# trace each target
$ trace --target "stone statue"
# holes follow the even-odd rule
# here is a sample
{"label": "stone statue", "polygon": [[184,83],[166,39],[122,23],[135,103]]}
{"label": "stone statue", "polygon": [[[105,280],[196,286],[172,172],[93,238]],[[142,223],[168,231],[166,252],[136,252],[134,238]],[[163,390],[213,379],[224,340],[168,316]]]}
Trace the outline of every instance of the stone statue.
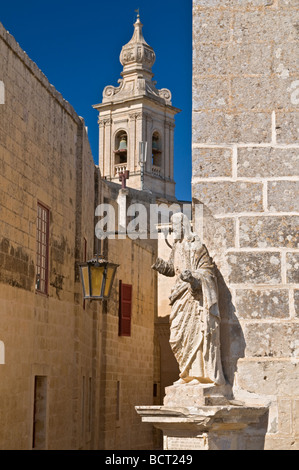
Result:
{"label": "stone statue", "polygon": [[205,246],[201,242],[198,236],[193,233],[188,219],[182,212],[172,215],[171,221],[173,227],[174,243],[168,263],[158,257],[152,268],[164,275],[170,277],[176,277],[176,281],[169,298],[171,307],[170,324],[170,344],[180,368],[180,380],[175,384],[182,383],[196,384],[200,383],[222,385],[226,383],[222,369],[220,349],[220,315],[218,307],[218,299],[217,280],[215,272],[215,266]]}

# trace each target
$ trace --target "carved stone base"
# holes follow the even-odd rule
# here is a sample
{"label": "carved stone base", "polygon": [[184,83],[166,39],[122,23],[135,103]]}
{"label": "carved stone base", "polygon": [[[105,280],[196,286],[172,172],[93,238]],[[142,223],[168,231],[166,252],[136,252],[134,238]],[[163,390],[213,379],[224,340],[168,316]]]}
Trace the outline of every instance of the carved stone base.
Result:
{"label": "carved stone base", "polygon": [[225,385],[218,386],[213,384],[199,384],[201,383],[194,384],[190,383],[188,384],[175,384],[166,388],[166,394],[164,400],[164,406],[171,407],[193,407],[219,405],[228,405],[232,403],[233,397],[231,386]]}
{"label": "carved stone base", "polygon": [[267,425],[267,415],[268,409],[262,406],[235,406],[206,406],[194,408],[183,407],[179,408],[172,408],[164,406],[140,407],[136,407],[136,411],[141,417],[143,422],[152,424],[163,431],[163,450],[262,450],[264,447],[264,441]]}

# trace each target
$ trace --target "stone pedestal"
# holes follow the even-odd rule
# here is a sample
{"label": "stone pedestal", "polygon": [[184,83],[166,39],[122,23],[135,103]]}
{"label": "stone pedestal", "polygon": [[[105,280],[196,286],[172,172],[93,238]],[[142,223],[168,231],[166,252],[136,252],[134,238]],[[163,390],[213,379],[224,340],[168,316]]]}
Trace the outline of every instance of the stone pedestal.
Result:
{"label": "stone pedestal", "polygon": [[165,389],[166,394],[163,402],[164,406],[171,407],[193,407],[213,405],[229,405],[233,398],[232,388],[228,385],[216,386],[213,384],[199,384],[198,382],[195,384],[191,383],[187,384],[175,384]]}
{"label": "stone pedestal", "polygon": [[262,450],[264,446],[264,439],[267,427],[268,409],[263,406],[254,406],[234,401],[230,387],[217,387],[212,385],[190,384],[176,385],[167,388],[163,406],[136,407],[136,411],[141,417],[143,422],[152,424],[157,428],[163,431],[163,450]]}

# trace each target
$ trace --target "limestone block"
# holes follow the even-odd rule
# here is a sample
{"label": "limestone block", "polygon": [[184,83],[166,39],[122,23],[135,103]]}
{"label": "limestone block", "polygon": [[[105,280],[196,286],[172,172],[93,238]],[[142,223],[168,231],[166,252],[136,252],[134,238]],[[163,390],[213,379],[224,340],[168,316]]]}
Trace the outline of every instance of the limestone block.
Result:
{"label": "limestone block", "polygon": [[229,277],[229,282],[235,284],[251,283],[256,284],[276,284],[281,282],[281,262],[279,253],[259,252],[236,252],[227,254],[227,261],[231,268],[231,271]]}
{"label": "limestone block", "polygon": [[269,76],[272,74],[272,48],[271,44],[254,42],[238,42],[238,41],[230,44],[227,48],[226,60],[227,62],[227,73],[233,74],[237,76],[241,76],[247,74]]}
{"label": "limestone block", "polygon": [[277,211],[288,212],[299,212],[299,200],[298,196],[299,192],[299,181],[272,181],[268,183],[268,207],[271,212]]}
{"label": "limestone block", "polygon": [[226,143],[258,143],[271,141],[271,117],[270,113],[240,113],[230,114],[218,111],[212,112],[201,112],[193,112],[193,121],[192,125],[193,137],[193,143],[221,144]]}
{"label": "limestone block", "polygon": [[299,450],[299,442],[292,437],[279,436],[271,435],[266,435],[264,449],[267,450],[283,451],[290,450]]}
{"label": "limestone block", "polygon": [[241,360],[238,364],[238,383],[241,388],[250,392],[260,395],[278,395],[282,397],[290,397],[298,395],[299,383],[299,378],[298,369],[299,365],[298,360],[289,361],[281,360],[272,361],[269,359],[266,360],[254,361]]}
{"label": "limestone block", "polygon": [[299,121],[299,117],[298,112],[290,112],[286,113],[282,112],[277,112],[276,115],[277,142],[285,144],[294,144],[298,145],[298,137]]}
{"label": "limestone block", "polygon": [[282,324],[278,323],[268,324],[270,323],[258,323],[256,324],[247,324],[244,328],[244,333],[246,345],[245,353],[247,357],[293,357],[295,358],[299,356],[299,328],[297,324],[287,323]]}
{"label": "limestone block", "polygon": [[274,216],[272,217],[240,217],[239,234],[240,247],[252,247],[256,248],[275,247],[299,248],[299,233],[298,229],[299,225],[299,216]]}
{"label": "limestone block", "polygon": [[282,15],[278,15],[274,9],[264,9],[266,10],[240,12],[236,13],[235,18],[233,35],[235,42],[251,42],[253,37],[256,42],[274,42],[278,43],[297,40],[296,21],[292,12],[286,12]]}
{"label": "limestone block", "polygon": [[238,318],[243,319],[285,318],[289,317],[289,294],[288,290],[279,289],[275,290],[262,290],[240,289],[236,289],[236,314]]}
{"label": "limestone block", "polygon": [[269,76],[272,75],[272,49],[270,44],[262,44],[257,42],[251,43],[237,43],[237,42],[214,44],[203,44],[194,37],[193,42],[195,48],[193,54],[193,71],[195,75],[207,76],[217,78],[231,74],[238,76],[245,74]]}
{"label": "limestone block", "polygon": [[201,44],[194,36],[193,41],[194,46],[193,51],[193,72],[195,76],[212,76],[216,78],[223,75],[224,77],[228,72],[228,65],[227,54],[228,46],[225,44]]}
{"label": "limestone block", "polygon": [[299,0],[280,0],[280,5],[281,7],[290,8],[299,8]]}
{"label": "limestone block", "polygon": [[[221,2],[218,0],[194,0],[195,11],[196,14],[196,6],[198,9],[207,8],[217,8],[221,9],[223,8],[234,9],[238,8],[239,9],[246,9],[246,10],[250,7],[261,7],[265,6],[265,0],[236,0],[233,2],[230,0],[221,0]],[[295,2],[298,0],[289,0],[291,2]],[[284,0],[286,3],[288,0]]]}
{"label": "limestone block", "polygon": [[236,182],[223,182],[211,182],[197,183],[193,188],[193,196],[200,202],[208,207],[212,214],[216,214],[233,213],[245,211],[263,211],[262,194],[262,184],[258,183]]}
{"label": "limestone block", "polygon": [[291,85],[294,80],[294,77],[289,77],[289,71],[284,73],[285,67],[279,67],[277,77],[240,77],[232,79],[231,83],[232,95],[232,107],[238,110],[257,110],[266,111],[274,108],[278,108],[282,109],[287,108],[295,108],[295,103],[292,107],[290,89]]}
{"label": "limestone block", "polygon": [[277,76],[281,76],[282,78],[287,77],[297,72],[298,72],[298,61],[295,59],[297,54],[298,46],[297,42],[291,42],[285,43],[281,42],[275,45],[273,53],[273,69]]}
{"label": "limestone block", "polygon": [[[222,256],[226,248],[231,248],[235,246],[235,223],[232,218],[218,219],[214,218],[209,212],[207,207],[204,207],[203,214],[202,226],[203,242],[209,247],[209,251],[212,256],[218,255]],[[196,198],[193,202],[196,203]]]}
{"label": "limestone block", "polygon": [[255,42],[244,43],[240,42],[202,44],[195,36],[193,39],[194,48],[193,55],[193,69],[194,75],[208,76],[215,78],[229,74],[233,74],[237,76],[241,76],[245,74],[269,76],[273,74],[272,65],[273,61],[271,44]]}
{"label": "limestone block", "polygon": [[278,402],[278,432],[281,434],[291,434],[292,430],[292,401],[289,399],[279,399]]}
{"label": "limestone block", "polygon": [[231,31],[230,25],[232,14],[228,11],[224,11],[214,10],[212,11],[201,12],[199,16],[195,18],[193,31],[194,39],[202,44],[215,42],[219,44],[230,41]]}
{"label": "limestone block", "polygon": [[286,261],[287,263],[287,282],[292,283],[299,283],[299,253],[287,253]]}
{"label": "limestone block", "polygon": [[288,149],[266,148],[247,148],[247,149],[238,149],[238,177],[262,177],[289,176],[297,176],[299,173],[299,149]]}
{"label": "limestone block", "polygon": [[193,384],[175,384],[172,386],[166,388],[166,393],[164,399],[164,406],[171,407],[193,407],[217,405],[228,405],[233,398],[232,390],[230,386],[222,385],[224,386],[216,386],[212,384]]}
{"label": "limestone block", "polygon": [[229,101],[229,81],[226,79],[211,78],[210,80],[194,76],[193,79],[193,110],[208,109],[222,109],[228,107]]}
{"label": "limestone block", "polygon": [[193,177],[200,177],[204,178],[213,177],[218,177],[222,176],[227,177],[232,176],[232,150],[228,148],[229,149],[206,149],[202,148],[198,149],[196,147],[193,151]]}

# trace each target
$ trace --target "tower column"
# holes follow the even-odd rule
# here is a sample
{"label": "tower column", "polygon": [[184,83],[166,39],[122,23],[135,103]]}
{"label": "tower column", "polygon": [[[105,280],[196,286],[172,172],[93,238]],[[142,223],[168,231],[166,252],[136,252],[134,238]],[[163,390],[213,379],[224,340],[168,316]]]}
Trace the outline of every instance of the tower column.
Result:
{"label": "tower column", "polygon": [[169,176],[172,181],[174,180],[174,131],[175,127],[174,123],[171,123],[170,126],[170,140],[169,153],[170,151],[169,162],[170,165],[169,170]]}
{"label": "tower column", "polygon": [[108,175],[104,175],[106,176],[113,175],[114,177],[114,160],[113,147],[111,131],[112,120],[109,117],[104,119],[104,146],[105,144],[104,152],[105,150],[104,157],[104,164],[107,170],[106,169],[107,173],[109,171]]}
{"label": "tower column", "polygon": [[148,144],[146,168],[147,173],[151,174],[151,167],[152,163],[151,158],[152,136],[152,131],[153,121],[152,119],[148,114],[147,119],[146,138]]}
{"label": "tower column", "polygon": [[164,150],[163,154],[164,174],[165,178],[167,179],[169,178],[170,170],[170,154],[171,156],[170,147],[171,144],[170,139],[170,129],[169,122],[165,120],[164,133]]}
{"label": "tower column", "polygon": [[136,118],[136,134],[135,143],[136,141],[135,150],[135,172],[140,170],[139,163],[139,144],[143,139],[143,117],[142,112],[138,112]]}
{"label": "tower column", "polygon": [[[99,118],[98,122],[99,126],[99,156],[103,155],[104,156],[105,156],[105,132],[104,120],[100,118]],[[101,167],[101,172],[103,177],[108,175],[109,174],[109,170],[107,167],[107,163],[104,157],[103,159]],[[101,161],[100,160],[99,163],[99,167],[101,163]]]}
{"label": "tower column", "polygon": [[130,114],[129,127],[129,137],[128,158],[128,165],[127,167],[131,174],[135,173],[135,165],[136,143],[136,138],[137,122],[136,113],[132,113]]}

